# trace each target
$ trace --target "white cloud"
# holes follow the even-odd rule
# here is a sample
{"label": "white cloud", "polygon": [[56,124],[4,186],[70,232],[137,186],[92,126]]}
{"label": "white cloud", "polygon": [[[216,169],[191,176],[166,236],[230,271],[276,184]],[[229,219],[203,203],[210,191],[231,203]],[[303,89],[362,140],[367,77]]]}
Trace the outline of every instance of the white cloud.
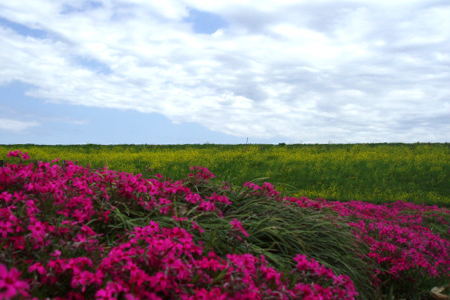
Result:
{"label": "white cloud", "polygon": [[[74,6],[73,1],[30,0],[26,1],[4,0],[0,5],[0,17],[49,33],[47,39],[26,37],[5,27],[0,27],[0,84],[15,80],[26,82],[36,87],[30,94],[53,101],[90,106],[134,109],[143,112],[158,112],[177,122],[196,122],[216,131],[243,137],[282,138],[293,142],[438,141],[449,141],[450,123],[450,68],[448,64],[450,47],[450,7],[446,1],[431,0],[385,1],[375,0],[265,1],[162,1],[124,0],[80,1]],[[210,35],[194,33],[191,25],[183,21],[192,8],[220,15],[230,25]],[[109,71],[100,73],[80,63],[79,58],[96,61]]]}
{"label": "white cloud", "polygon": [[20,132],[25,130],[39,125],[39,123],[30,121],[22,121],[5,118],[0,118],[0,130],[10,131],[15,132]]}

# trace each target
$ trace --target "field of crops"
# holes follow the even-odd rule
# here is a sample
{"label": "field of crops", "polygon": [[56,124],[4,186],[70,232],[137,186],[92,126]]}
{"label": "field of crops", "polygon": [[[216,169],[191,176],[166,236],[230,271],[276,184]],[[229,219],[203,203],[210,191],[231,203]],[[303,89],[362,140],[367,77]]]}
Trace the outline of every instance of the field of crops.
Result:
{"label": "field of crops", "polygon": [[203,166],[208,168],[230,182],[238,184],[258,178],[262,178],[273,183],[278,189],[291,195],[342,201],[351,200],[359,200],[377,203],[390,202],[398,200],[446,206],[450,206],[450,144],[367,144],[345,145],[121,145],[114,146],[86,145],[58,146],[14,145],[0,145],[0,156],[4,157],[8,151],[16,149],[27,151],[34,159],[48,161],[56,157],[66,160],[73,160],[82,165],[90,165],[95,168],[107,166],[111,169],[136,173],[141,173],[145,176],[160,173],[172,178],[179,178],[187,174],[189,166]]}

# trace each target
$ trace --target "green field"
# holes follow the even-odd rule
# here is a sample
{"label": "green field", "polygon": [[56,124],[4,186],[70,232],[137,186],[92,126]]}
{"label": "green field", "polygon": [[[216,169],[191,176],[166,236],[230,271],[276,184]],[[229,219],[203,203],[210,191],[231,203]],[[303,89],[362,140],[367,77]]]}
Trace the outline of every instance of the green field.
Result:
{"label": "green field", "polygon": [[259,178],[272,182],[281,190],[291,195],[334,200],[361,200],[379,203],[400,200],[422,203],[450,206],[450,144],[421,144],[362,144],[340,145],[162,145],[118,145],[110,146],[89,144],[85,145],[50,146],[28,145],[0,145],[0,154],[3,160],[9,150],[20,149],[29,153],[33,159],[49,161],[55,158],[77,161],[83,165],[90,165],[95,168],[107,166],[112,169],[148,175],[159,173],[172,178],[179,178],[188,173],[188,167],[198,165],[207,167],[221,178],[237,184]]}

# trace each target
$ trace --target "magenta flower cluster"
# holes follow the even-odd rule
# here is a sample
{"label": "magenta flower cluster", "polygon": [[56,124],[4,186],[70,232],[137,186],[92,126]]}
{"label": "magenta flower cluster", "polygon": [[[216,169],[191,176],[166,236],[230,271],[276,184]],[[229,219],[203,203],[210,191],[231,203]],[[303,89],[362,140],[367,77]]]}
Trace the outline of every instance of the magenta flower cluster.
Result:
{"label": "magenta flower cluster", "polygon": [[317,209],[331,209],[348,220],[348,224],[354,228],[354,234],[369,246],[367,257],[375,261],[376,268],[373,272],[373,278],[374,284],[378,285],[387,280],[400,280],[407,281],[413,285],[416,281],[425,276],[433,278],[444,277],[450,273],[450,241],[441,235],[431,230],[426,224],[428,219],[433,218],[447,228],[446,236],[450,233],[450,225],[448,221],[449,209],[432,206],[420,205],[399,201],[393,203],[375,204],[359,201],[342,202],[319,199],[313,200],[305,198],[297,198],[288,197],[284,199],[303,207],[311,207]]}
{"label": "magenta flower cluster", "polygon": [[216,177],[210,170],[204,167],[198,166],[191,166],[190,169],[191,173],[188,174],[189,177],[192,177],[201,182],[204,181],[208,181],[208,180]]}
{"label": "magenta flower cluster", "polygon": [[[226,195],[218,192],[200,193],[192,190],[182,181],[165,180],[161,175],[151,178],[106,169],[94,170],[65,161],[25,163],[29,156],[19,151],[13,151],[8,155],[21,161],[16,164],[8,163],[0,169],[0,299],[9,299],[19,297],[35,299],[162,299],[354,299],[358,295],[349,276],[336,274],[316,261],[301,254],[292,258],[296,266],[289,272],[283,273],[271,267],[264,256],[230,253],[223,256],[204,249],[202,242],[194,237],[204,234],[205,230],[191,217],[196,214],[209,213],[225,219],[224,209],[233,204]],[[160,222],[151,221],[144,226],[133,226],[126,232],[118,230],[115,235],[113,220],[120,219],[120,209],[122,205],[139,208],[143,213],[162,215],[173,221],[174,226],[162,226]],[[239,241],[251,236],[240,220],[234,218],[229,221],[229,234]],[[194,167],[188,178],[205,183],[215,176],[205,168]],[[271,184],[266,184],[258,190],[275,197],[279,195]]]}

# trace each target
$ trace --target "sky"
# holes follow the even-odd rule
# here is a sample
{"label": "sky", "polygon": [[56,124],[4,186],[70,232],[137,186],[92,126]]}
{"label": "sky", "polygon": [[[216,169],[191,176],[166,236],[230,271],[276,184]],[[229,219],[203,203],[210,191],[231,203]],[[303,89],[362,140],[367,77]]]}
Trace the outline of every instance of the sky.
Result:
{"label": "sky", "polygon": [[198,0],[1,0],[0,5],[0,144],[34,143],[39,144],[169,144],[214,143],[223,144],[256,143],[311,143],[450,142],[450,0],[218,0],[214,1]]}

